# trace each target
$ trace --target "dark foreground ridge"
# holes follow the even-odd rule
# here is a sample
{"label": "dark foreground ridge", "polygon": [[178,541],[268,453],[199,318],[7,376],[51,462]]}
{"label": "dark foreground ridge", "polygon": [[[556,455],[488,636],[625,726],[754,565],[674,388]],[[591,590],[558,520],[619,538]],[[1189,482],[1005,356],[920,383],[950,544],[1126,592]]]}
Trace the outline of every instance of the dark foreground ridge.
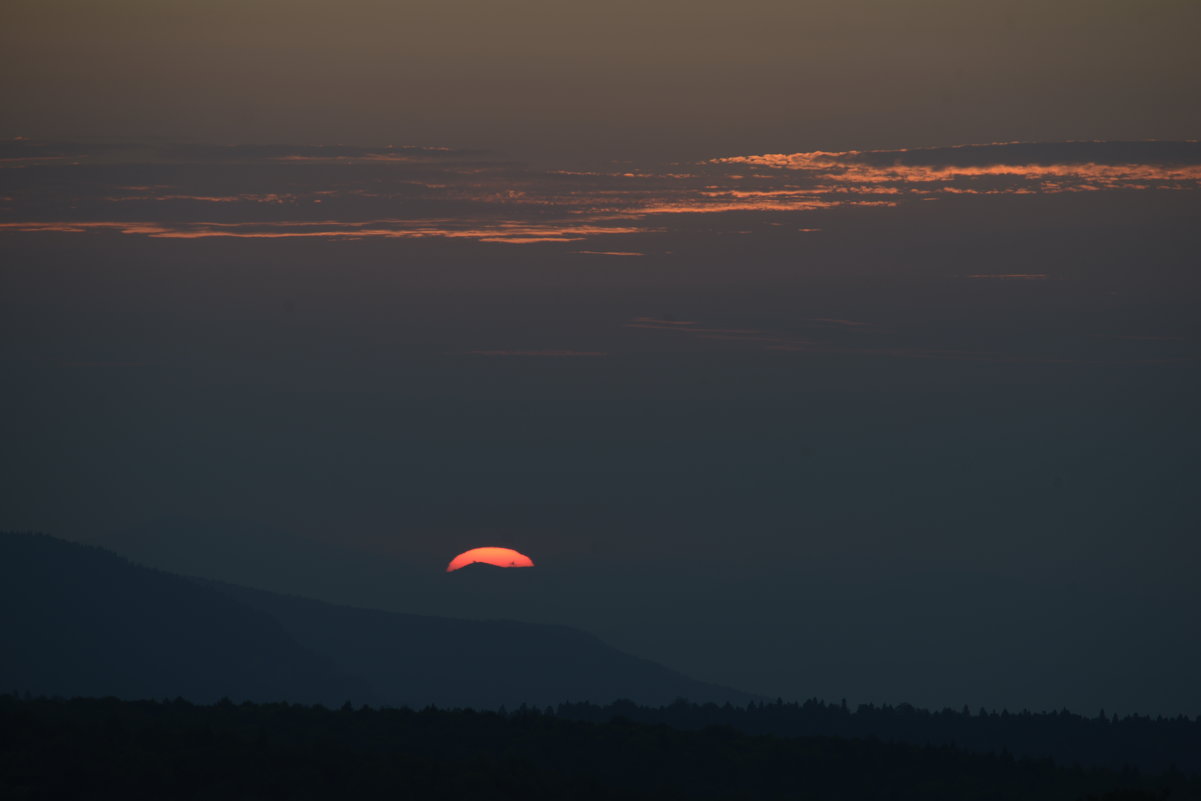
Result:
{"label": "dark foreground ridge", "polygon": [[583,703],[559,704],[555,711],[560,717],[599,723],[619,717],[650,725],[668,725],[679,729],[698,730],[726,725],[744,733],[792,737],[815,736],[867,738],[921,745],[953,745],[967,751],[989,753],[1010,752],[1018,756],[1049,757],[1064,765],[1078,764],[1121,771],[1130,766],[1148,772],[1181,772],[1201,778],[1201,717],[1151,718],[1143,715],[1086,717],[1064,710],[1038,713],[989,710],[924,710],[907,704],[850,706],[812,699],[803,703],[753,702],[743,706],[692,703],[681,700],[667,706],[649,707],[622,700],[606,705]]}
{"label": "dark foreground ridge", "polygon": [[0,701],[0,788],[7,799],[138,798],[324,799],[328,798],[517,799],[821,799],[825,801],[973,801],[1067,801],[1090,798],[1136,801],[1201,799],[1201,783],[1182,777],[1059,767],[1053,762],[854,739],[751,736],[723,726],[692,732],[620,719],[598,724],[568,720],[530,708],[507,714],[465,710],[331,709],[284,704],[196,706],[186,702],[133,702],[110,699],[46,700],[1,696]]}
{"label": "dark foreground ridge", "polygon": [[506,621],[479,621],[401,614],[342,606],[184,577],[135,565],[110,552],[41,535],[0,533],[0,623],[7,639],[0,665],[0,689],[46,695],[139,698],[181,698],[208,703],[226,697],[236,700],[339,704],[347,700],[379,706],[458,706],[478,708],[631,698],[641,703],[665,704],[680,696],[699,701],[745,702],[753,696],[699,681],[611,647],[586,632],[566,627]]}

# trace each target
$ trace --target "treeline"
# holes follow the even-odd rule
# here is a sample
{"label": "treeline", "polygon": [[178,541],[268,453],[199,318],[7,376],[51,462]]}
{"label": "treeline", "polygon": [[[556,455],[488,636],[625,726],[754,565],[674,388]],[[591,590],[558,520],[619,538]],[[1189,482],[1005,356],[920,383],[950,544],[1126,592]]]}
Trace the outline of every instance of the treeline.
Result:
{"label": "treeline", "polygon": [[1053,761],[967,753],[952,747],[924,747],[858,739],[749,735],[723,725],[694,731],[621,719],[594,724],[528,708],[507,713],[428,709],[422,710],[221,703],[204,707],[180,700],[135,702],[112,699],[32,699],[0,696],[0,797],[7,799],[321,799],[336,798],[498,799],[783,799],[835,801],[974,801],[1066,801],[1088,798],[1189,801],[1201,800],[1201,783],[1184,777],[1057,766]]}
{"label": "treeline", "polygon": [[662,707],[639,706],[624,700],[607,705],[580,703],[559,705],[556,714],[570,719],[602,723],[620,716],[636,722],[693,730],[714,726],[730,726],[744,733],[784,736],[826,736],[876,739],[922,745],[951,745],[968,751],[988,753],[1010,752],[1020,756],[1050,757],[1062,764],[1104,767],[1119,771],[1128,766],[1154,772],[1177,771],[1201,776],[1201,717],[1107,716],[1103,711],[1091,718],[1065,711],[1035,713],[962,709],[929,711],[906,704],[848,706],[845,701],[835,704],[812,699],[799,704],[780,700],[739,706],[678,702]]}

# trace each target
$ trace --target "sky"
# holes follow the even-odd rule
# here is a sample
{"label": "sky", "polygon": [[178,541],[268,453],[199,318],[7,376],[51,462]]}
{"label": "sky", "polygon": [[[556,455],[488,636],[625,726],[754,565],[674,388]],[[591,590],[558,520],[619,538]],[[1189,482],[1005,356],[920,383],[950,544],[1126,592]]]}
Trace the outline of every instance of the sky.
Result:
{"label": "sky", "polygon": [[107,0],[6,0],[0,11],[0,89],[5,97],[4,128],[12,135],[51,138],[89,136],[152,137],[203,142],[443,146],[498,149],[514,157],[552,162],[649,156],[668,160],[729,154],[933,146],[1016,140],[1194,138],[1201,119],[1194,36],[1201,25],[1201,7],[1191,0],[714,0],[616,0],[612,2],[375,0]]}
{"label": "sky", "polygon": [[[1190,2],[494,3],[42,2],[0,7],[0,364],[3,370],[0,526],[99,544],[156,567],[328,600],[409,612],[569,624],[697,677],[772,696],[997,708],[1201,714],[1197,541],[1199,296],[1201,6]],[[454,554],[484,544],[514,548],[534,558],[534,570],[444,573]]]}

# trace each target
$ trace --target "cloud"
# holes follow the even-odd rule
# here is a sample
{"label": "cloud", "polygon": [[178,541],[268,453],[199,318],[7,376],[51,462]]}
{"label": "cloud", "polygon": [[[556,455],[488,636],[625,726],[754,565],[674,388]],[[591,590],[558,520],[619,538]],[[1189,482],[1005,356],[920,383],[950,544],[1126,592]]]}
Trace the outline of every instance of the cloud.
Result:
{"label": "cloud", "polygon": [[664,319],[648,317],[635,317],[627,327],[644,327],[675,326],[694,326],[699,324],[694,321],[682,321],[671,319]]}
{"label": "cloud", "polygon": [[313,222],[247,223],[204,222],[179,224],[107,221],[0,222],[0,231],[79,233],[90,231],[107,231],[165,239],[194,239],[217,238],[262,239],[316,238],[339,239],[420,239],[431,238],[475,240],[479,242],[517,244],[574,242],[595,236],[641,232],[641,228],[590,225],[586,223],[570,224],[534,224],[517,221],[441,221],[377,220],[345,223],[331,220]]}
{"label": "cloud", "polygon": [[646,317],[638,317],[625,324],[626,328],[669,331],[705,340],[725,341],[762,346],[775,350],[797,350],[813,344],[807,340],[781,335],[775,335],[756,329],[705,327],[693,321],[682,321],[668,320]]}
{"label": "cloud", "polygon": [[[483,151],[415,146],[363,147],[336,145],[185,145],[154,143],[82,144],[10,140],[0,144],[0,158],[10,158],[0,224],[6,231],[114,232],[161,238],[447,238],[520,245],[586,242],[602,237],[688,231],[700,225],[718,233],[745,233],[776,225],[781,235],[820,230],[816,217],[835,209],[893,208],[912,201],[978,195],[1033,195],[1072,192],[1190,190],[1201,189],[1201,145],[1196,142],[1091,142],[1011,143],[871,151],[816,151],[723,157],[693,164],[594,171],[533,169]],[[639,256],[649,251],[631,247],[583,247],[580,255]]]}
{"label": "cloud", "polygon": [[610,355],[606,352],[592,351],[580,351],[565,349],[525,350],[521,349],[475,349],[466,352],[470,355],[493,357],[540,357],[565,358],[588,357],[605,357]]}
{"label": "cloud", "polygon": [[455,161],[469,160],[480,163],[499,163],[479,160],[492,154],[483,150],[466,150],[435,146],[394,146],[376,147],[337,145],[289,145],[285,144],[253,145],[168,144],[158,147],[155,152],[161,157],[169,160],[185,162],[216,162],[235,163],[245,161],[333,161],[394,162]]}
{"label": "cloud", "polygon": [[[825,335],[802,337],[789,332],[753,329],[708,327],[693,321],[675,321],[646,317],[638,317],[625,324],[626,328],[672,333],[690,340],[711,341],[739,344],[765,351],[800,354],[852,356],[912,360],[931,360],[1004,364],[1103,364],[1111,366],[1125,364],[1184,364],[1195,360],[1175,357],[1086,359],[1066,358],[1048,354],[1003,352],[893,344],[898,338],[895,331],[882,331],[862,322],[831,318],[809,318],[806,322],[827,329]],[[835,336],[847,331],[856,332],[849,338]],[[1160,339],[1156,337],[1130,337],[1134,339]]]}
{"label": "cloud", "polygon": [[831,326],[845,328],[861,328],[870,326],[870,323],[837,318],[809,318],[807,322],[820,326]]}
{"label": "cloud", "polygon": [[[1030,184],[1043,193],[1128,188],[1147,188],[1148,182],[1159,185],[1174,184],[1195,188],[1201,183],[1201,143],[1186,141],[1182,142],[1091,142],[1005,143],[951,147],[864,151],[815,151],[712,158],[709,164],[799,173],[830,182],[827,191],[863,191],[859,185],[892,185],[874,191],[898,193],[916,185],[961,182],[960,186],[945,188],[952,192],[1017,193],[1032,191]],[[981,189],[976,185],[981,181],[992,181]]]}
{"label": "cloud", "polygon": [[1201,165],[1201,141],[1066,141],[1062,142],[1018,142],[870,151],[857,151],[857,160],[864,163],[885,166],[898,163],[913,166],[984,166],[1002,164],[1035,165],[1091,164],[1112,165],[1138,164],[1149,165]]}
{"label": "cloud", "polygon": [[123,146],[110,143],[83,143],[64,141],[37,140],[24,137],[0,139],[0,167],[28,165],[61,160],[76,160],[96,156],[102,156],[121,149]]}
{"label": "cloud", "polygon": [[1037,273],[1004,273],[1000,274],[971,274],[965,277],[969,279],[980,280],[1021,280],[1040,281],[1049,279],[1049,274]]}

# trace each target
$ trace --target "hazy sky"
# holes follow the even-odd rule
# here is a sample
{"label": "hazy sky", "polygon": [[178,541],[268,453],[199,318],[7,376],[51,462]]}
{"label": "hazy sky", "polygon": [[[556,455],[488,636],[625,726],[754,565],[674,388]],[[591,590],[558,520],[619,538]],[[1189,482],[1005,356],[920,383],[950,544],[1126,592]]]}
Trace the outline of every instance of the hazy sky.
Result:
{"label": "hazy sky", "polygon": [[0,134],[63,138],[100,135],[233,143],[260,142],[446,145],[496,148],[525,158],[606,156],[686,158],[737,153],[934,145],[1017,140],[1191,138],[1201,123],[1201,76],[1196,47],[1201,5],[1191,0],[743,0],[614,0],[607,2],[457,0],[105,0],[6,0],[0,7],[0,88],[5,98]]}
{"label": "hazy sky", "polygon": [[[513,2],[66,2],[0,2],[0,525],[105,545],[152,566],[279,591],[401,611],[565,623],[699,677],[774,697],[1199,714],[1201,709],[1199,461],[1201,250],[1201,2]],[[458,551],[484,545],[516,547],[538,563],[508,584],[452,582],[443,568]]]}
{"label": "hazy sky", "polygon": [[[157,567],[330,600],[423,613],[532,620],[586,627],[614,644],[701,677],[772,695],[940,704],[1195,713],[1199,708],[1197,450],[1201,447],[1197,259],[1201,146],[1196,143],[1049,143],[864,153],[803,153],[591,171],[538,170],[475,152],[351,147],[91,146],[21,140],[5,143],[0,225],[4,448],[0,461],[5,526],[99,543]],[[443,571],[456,552],[483,545],[516,546],[539,566],[480,586]]]}

